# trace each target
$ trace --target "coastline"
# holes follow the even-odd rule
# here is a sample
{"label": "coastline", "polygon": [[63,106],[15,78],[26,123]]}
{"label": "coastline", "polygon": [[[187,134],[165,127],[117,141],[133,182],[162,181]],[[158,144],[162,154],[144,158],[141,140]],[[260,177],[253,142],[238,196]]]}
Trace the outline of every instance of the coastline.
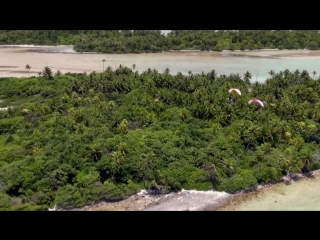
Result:
{"label": "coastline", "polygon": [[[282,177],[279,181],[271,183],[266,183],[259,185],[255,188],[251,190],[246,190],[240,191],[233,195],[229,203],[217,209],[213,209],[216,211],[240,211],[247,210],[251,211],[254,210],[259,211],[272,210],[304,210],[302,209],[293,209],[285,202],[290,202],[292,203],[292,199],[289,201],[284,201],[283,208],[276,205],[272,207],[270,206],[264,206],[264,204],[276,204],[278,203],[274,195],[280,195],[283,201],[286,197],[289,198],[292,193],[292,189],[288,192],[289,188],[295,185],[302,184],[306,181],[310,181],[315,184],[320,180],[320,169],[318,170],[314,170],[307,174],[295,173],[290,176],[286,176]],[[279,209],[272,209],[276,206]],[[295,197],[293,200],[297,200]],[[286,190],[283,188],[287,188]],[[300,195],[300,193],[297,194]]]}
{"label": "coastline", "polygon": [[29,44],[31,45],[25,44],[15,44],[11,45],[5,44],[4,45],[0,45],[0,48],[39,48],[37,49],[46,48],[65,48],[69,50],[67,51],[62,51],[64,50],[59,51],[55,50],[46,52],[47,53],[62,53],[85,54],[89,54],[112,55],[131,55],[152,54],[175,53],[215,53],[219,54],[226,53],[234,53],[237,55],[243,53],[248,53],[271,52],[275,52],[273,53],[279,52],[284,53],[288,52],[307,53],[319,53],[320,56],[320,50],[298,49],[280,49],[276,48],[272,49],[257,49],[247,50],[249,49],[243,50],[228,50],[216,51],[208,50],[210,51],[194,50],[189,49],[177,50],[171,50],[159,52],[151,53],[153,52],[147,53],[144,52],[140,53],[111,53],[89,52],[78,52],[73,49],[74,45],[37,45]]}
{"label": "coastline", "polygon": [[320,170],[316,170],[309,173],[309,175],[298,173],[292,174],[282,177],[279,181],[266,183],[261,184],[252,189],[246,190],[241,190],[233,194],[212,190],[208,191],[186,190],[182,190],[178,192],[158,195],[152,193],[145,190],[142,190],[138,193],[124,200],[115,202],[109,202],[101,201],[95,204],[89,205],[79,208],[73,208],[69,209],[63,208],[59,208],[55,211],[224,211],[237,210],[236,208],[250,199],[255,199],[258,195],[276,187],[280,184],[290,185],[291,183],[300,181],[304,179],[311,179],[314,177],[320,177]]}
{"label": "coastline", "polygon": [[151,193],[145,190],[142,190],[138,193],[129,197],[127,199],[115,202],[111,202],[101,201],[95,204],[89,205],[79,208],[57,208],[56,211],[205,211],[213,208],[217,209],[225,205],[230,203],[231,197],[232,195],[225,192],[213,191],[214,190],[208,191],[186,190],[182,189],[182,191],[159,195]]}
{"label": "coastline", "polygon": [[[172,210],[189,211],[209,210],[213,211],[221,209],[232,201],[239,201],[245,198],[246,195],[263,191],[276,186],[280,183],[287,182],[288,184],[291,180],[302,179],[307,176],[300,174],[294,174],[292,175],[283,177],[280,181],[271,183],[262,184],[251,190],[244,190],[232,195],[227,194],[223,192],[211,191],[182,190],[181,192],[164,195],[154,195],[149,193],[144,190],[137,194],[132,196],[125,200],[119,202],[113,203],[100,202],[100,203],[78,209],[73,209],[72,211],[141,211],[168,211]],[[22,63],[17,63],[18,59],[18,55],[10,56],[9,60],[3,55],[4,63],[6,62],[10,60],[12,64],[20,65],[21,68],[37,54],[33,54],[26,61],[24,58]],[[88,66],[88,63],[93,62],[99,66],[101,71],[102,66],[101,57],[94,60],[90,59],[84,59],[81,66]],[[52,63],[50,58],[46,55],[38,54],[39,57],[38,62],[47,64],[47,62]],[[75,56],[68,55],[69,58],[66,64],[68,70],[73,70],[72,66],[67,65],[75,59]],[[17,66],[9,66],[0,66],[0,68],[20,68]],[[311,172],[314,176],[319,174],[319,170]],[[114,64],[114,58],[113,58],[108,61]],[[59,61],[63,61],[61,55],[59,55]],[[204,52],[202,55],[206,54],[211,56],[210,53]],[[157,60],[148,60],[150,61],[157,62]],[[184,52],[182,56],[187,56]],[[185,65],[189,66],[189,61]],[[285,53],[288,54],[288,52],[293,50],[289,50]],[[31,61],[32,69],[34,66]],[[265,52],[270,50],[261,50]],[[80,65],[78,70],[81,71]],[[130,54],[135,56],[138,54]],[[127,61],[135,61],[130,59]],[[139,61],[135,62],[139,65]],[[29,71],[25,71],[26,75]],[[277,50],[273,50],[271,51],[276,52]],[[188,200],[191,205],[188,205]],[[54,48],[57,46],[50,46]],[[41,69],[42,65],[38,68]],[[198,55],[198,53],[193,55]]]}
{"label": "coastline", "polygon": [[[320,57],[320,51],[298,50],[287,50],[267,49],[252,51],[228,51],[216,52],[190,51],[172,51],[158,53],[120,54],[78,53],[72,49],[72,45],[48,46],[20,45],[0,45],[0,77],[38,77],[38,72],[42,71],[44,66],[49,66],[54,73],[58,70],[64,74],[69,72],[76,73],[81,73],[102,72],[104,67],[110,66],[114,69],[119,67],[120,64],[130,68],[135,64],[138,72],[146,71],[148,68],[157,70],[162,73],[166,68],[170,68],[170,73],[174,75],[180,72],[184,75],[188,75],[189,70],[196,74],[203,72],[209,72],[214,68],[219,75],[228,75],[232,73],[237,73],[241,75],[248,71],[252,74],[252,81],[265,82],[269,77],[268,72],[272,69],[276,72],[282,71],[287,68],[291,71],[302,68],[310,72],[318,69],[317,61]],[[30,71],[25,69],[26,63],[32,67]],[[102,65],[102,59],[106,60]]]}

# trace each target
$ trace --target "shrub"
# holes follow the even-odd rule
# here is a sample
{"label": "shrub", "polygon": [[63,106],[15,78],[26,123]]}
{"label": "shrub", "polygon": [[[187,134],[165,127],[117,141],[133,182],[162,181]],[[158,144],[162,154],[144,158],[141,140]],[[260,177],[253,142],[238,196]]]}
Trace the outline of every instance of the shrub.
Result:
{"label": "shrub", "polygon": [[258,184],[257,180],[254,175],[254,173],[250,170],[239,170],[239,172],[229,178],[223,178],[219,179],[219,184],[217,185],[217,189],[221,191],[225,191],[230,193],[234,193],[239,190],[243,190],[242,189],[246,190],[250,189],[254,187]]}

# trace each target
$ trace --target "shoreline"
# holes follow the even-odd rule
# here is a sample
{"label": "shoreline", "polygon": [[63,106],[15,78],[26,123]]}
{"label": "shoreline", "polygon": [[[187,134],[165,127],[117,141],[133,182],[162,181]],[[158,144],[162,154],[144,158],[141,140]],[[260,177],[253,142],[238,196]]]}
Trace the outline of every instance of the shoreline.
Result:
{"label": "shoreline", "polygon": [[[197,74],[215,69],[218,74],[223,75],[228,75],[232,73],[243,75],[247,70],[253,75],[251,81],[265,82],[269,77],[268,72],[272,69],[276,72],[282,71],[287,68],[291,71],[301,68],[311,72],[318,69],[318,60],[320,57],[320,51],[298,50],[287,50],[267,49],[252,51],[232,51],[212,52],[194,51],[190,50],[186,51],[172,51],[157,53],[104,54],[96,53],[77,53],[72,50],[72,45],[48,46],[20,45],[0,45],[0,77],[22,77],[33,76],[37,77],[37,73],[43,70],[43,66],[49,66],[55,73],[58,69],[62,73],[102,72],[103,68],[109,66],[115,70],[120,64],[130,68],[135,64],[137,71],[141,72],[145,71],[149,68],[158,70],[158,72],[163,72],[166,68],[170,69],[171,74],[176,75],[179,71],[184,75],[188,75],[188,71]],[[25,69],[26,64],[31,65],[31,72]],[[102,64],[103,59],[107,60]]]}
{"label": "shoreline", "polygon": [[[169,211],[164,207],[171,207],[171,211],[175,207],[180,207],[179,210],[186,211],[209,210],[213,211],[221,209],[223,204],[228,205],[229,197],[235,201],[239,201],[247,195],[259,191],[273,187],[280,183],[287,182],[298,179],[299,180],[306,178],[306,175],[300,174],[294,174],[282,177],[279,181],[261,184],[250,190],[241,190],[234,194],[225,194],[224,192],[212,191],[183,190],[177,193],[162,195],[157,195],[151,194],[144,190],[122,201],[114,202],[100,202],[96,204],[86,206],[82,208],[71,209],[71,211],[79,211],[83,210],[90,211],[133,211],[160,210]],[[225,50],[222,55],[218,51],[218,55],[222,56],[226,52],[238,52],[241,54],[230,54],[230,57],[239,56],[243,56],[247,53],[262,52],[270,51],[275,52],[285,52],[289,56],[293,54],[292,52],[300,52],[305,51],[307,56],[308,52],[320,53],[319,49],[315,51],[309,50],[290,50],[268,49],[259,49],[261,50],[243,51],[238,50],[234,51]],[[18,45],[8,45],[7,49],[14,48],[60,48],[62,52],[64,48],[68,49],[71,45],[49,46]],[[197,56],[206,55],[211,57],[215,57],[207,51],[206,52],[195,50],[181,50],[172,52],[179,54],[184,58],[188,52],[197,52],[192,56]],[[21,68],[25,65],[17,62],[19,54],[15,54],[12,58],[4,58],[4,62],[9,60],[12,61],[12,66],[0,66],[0,68]],[[208,196],[206,201],[197,203],[196,205],[191,208],[182,204],[187,204],[188,198],[194,201],[199,199],[194,198],[195,195],[204,197]],[[94,60],[88,58],[83,60],[83,65],[88,67],[88,63],[93,62],[102,65],[101,60],[97,58]],[[139,54],[131,53],[129,54],[105,54],[108,55],[130,55],[132,56],[143,55],[161,54],[166,55],[163,53],[143,53]],[[42,61],[51,62],[51,56],[38,54],[37,56]],[[68,52],[63,52],[70,55],[66,57],[71,63],[76,57]],[[320,170],[317,170],[310,172],[314,175],[318,175]],[[75,70],[66,64],[65,69]],[[145,63],[149,59],[143,59],[140,63]],[[258,55],[246,55],[250,57],[260,56]],[[108,61],[114,63],[115,58]],[[37,54],[33,54],[29,59],[31,59]],[[36,49],[30,53],[37,53]],[[268,56],[281,56],[271,54]],[[167,51],[167,55],[173,51]],[[24,51],[28,54],[28,49]],[[42,52],[45,53],[50,53],[50,49],[48,52]],[[53,67],[54,69],[58,69],[58,67]],[[222,197],[223,198],[219,200],[218,197]],[[54,53],[62,53],[60,52],[51,52]],[[60,59],[59,60],[63,58],[60,54]],[[36,69],[41,67],[35,66]],[[224,56],[228,57],[228,53]],[[13,64],[17,65],[21,66],[13,66]],[[26,75],[29,71],[25,71]],[[61,211],[69,211],[65,209]],[[5,49],[6,47],[1,48]]]}
{"label": "shoreline", "polygon": [[313,170],[309,174],[294,173],[283,177],[278,181],[260,184],[252,189],[246,190],[240,190],[234,194],[230,194],[225,192],[212,190],[207,191],[187,190],[182,189],[181,191],[167,194],[160,194],[158,195],[146,190],[141,190],[139,193],[135,194],[124,200],[113,202],[100,201],[97,203],[78,208],[57,208],[56,211],[228,211],[231,205],[238,205],[255,196],[262,192],[275,187],[282,183],[289,184],[305,179],[320,176],[320,170]]}
{"label": "shoreline", "polygon": [[172,53],[249,53],[266,52],[270,51],[271,52],[291,52],[289,51],[296,52],[307,51],[311,53],[314,53],[319,52],[320,54],[320,50],[298,49],[280,49],[276,48],[270,49],[257,49],[247,50],[249,49],[243,50],[226,50],[216,51],[208,50],[210,51],[194,50],[190,49],[176,50],[171,50],[159,52],[152,52],[146,53],[148,52],[134,53],[112,53],[90,52],[78,52],[73,49],[74,45],[37,45],[29,44],[31,45],[25,44],[12,44],[14,45],[2,44],[4,45],[0,45],[0,48],[40,48],[38,49],[45,48],[68,48],[73,51],[57,51],[45,52],[48,53],[56,53],[89,54],[98,54],[103,55],[101,54],[112,55],[124,55],[122,54],[129,55],[151,54]]}
{"label": "shoreline", "polygon": [[314,178],[319,177],[320,175],[320,169],[312,171],[306,174],[299,173],[295,173],[282,177],[279,181],[275,181],[268,183],[264,183],[259,185],[252,189],[248,190],[242,190],[234,194],[231,198],[229,203],[214,210],[215,211],[237,211],[237,207],[238,207],[244,204],[249,200],[253,200],[255,198],[257,199],[259,195],[265,193],[270,190],[275,189],[281,184],[290,185],[293,183],[297,183],[303,180],[309,179],[314,180]]}

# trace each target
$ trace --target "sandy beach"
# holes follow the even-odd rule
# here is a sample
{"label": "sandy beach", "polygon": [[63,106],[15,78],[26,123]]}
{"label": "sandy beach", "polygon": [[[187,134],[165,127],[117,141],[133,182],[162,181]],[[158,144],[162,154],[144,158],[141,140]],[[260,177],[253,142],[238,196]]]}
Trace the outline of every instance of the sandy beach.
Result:
{"label": "sandy beach", "polygon": [[218,211],[320,211],[320,170],[312,172],[312,177],[306,177],[296,173],[298,179],[294,180],[280,182],[276,184],[270,184],[263,187],[259,187],[255,190],[250,192],[233,195],[230,201],[230,203],[218,209]]}
{"label": "sandy beach", "polygon": [[[225,192],[210,191],[183,190],[176,193],[157,195],[151,194],[144,190],[139,193],[132,196],[125,200],[117,202],[102,202],[92,205],[70,210],[73,211],[278,211],[285,210],[289,211],[302,210],[320,210],[320,170],[312,172],[310,177],[300,174],[293,174],[291,178],[287,177],[283,177],[281,181],[277,183],[272,183],[260,185],[253,189],[248,191],[241,191],[235,194],[229,194]],[[57,211],[67,211],[61,209]]]}
{"label": "sandy beach", "polygon": [[[242,74],[246,71],[252,72],[253,80],[264,81],[268,76],[268,72],[272,69],[276,72],[288,68],[292,71],[296,69],[320,72],[320,51],[298,50],[274,50],[244,51],[203,52],[195,51],[176,51],[160,53],[138,54],[111,54],[77,53],[73,51],[72,46],[33,46],[25,45],[11,46],[1,45],[0,50],[0,77],[22,77],[35,76],[47,65],[55,72],[59,69],[62,73],[71,72],[81,73],[94,71],[103,72],[103,59],[105,59],[104,68],[108,66],[115,68],[121,64],[131,68],[134,63],[137,71],[145,71],[149,68],[156,69],[161,72],[168,67],[173,75],[178,72],[185,74],[190,70],[194,73],[208,72],[214,69],[220,74],[238,73]],[[143,191],[121,202],[111,203],[102,202],[91,206],[87,206],[79,209],[72,209],[76,211],[191,211],[209,210],[213,211],[254,210],[320,210],[320,173],[316,171],[313,179],[303,178],[299,181],[290,181],[289,185],[283,182],[258,188],[252,192],[233,195],[222,192],[211,191],[205,192],[191,190],[165,195],[152,195]],[[31,67],[30,73],[24,68],[28,63]]]}
{"label": "sandy beach", "polygon": [[[148,193],[146,190],[142,190],[141,192],[130,197],[122,201],[116,202],[102,202],[89,206],[91,205],[80,208],[70,210],[73,211],[205,211],[219,208],[229,204],[231,199],[232,195],[224,192],[210,191],[183,190],[179,192],[175,193],[156,195]],[[66,211],[61,209],[60,209],[60,211]]]}
{"label": "sandy beach", "polygon": [[[292,68],[292,70],[299,68],[320,72],[320,64],[316,60],[320,59],[320,51],[300,50],[271,50],[239,51],[206,52],[192,51],[175,51],[159,53],[127,54],[108,54],[86,53],[77,53],[73,50],[73,46],[60,46],[0,45],[0,77],[23,77],[34,76],[46,66],[48,66],[55,72],[59,69],[62,73],[73,72],[79,73],[86,72],[102,72],[104,68],[110,66],[113,68],[119,67],[120,64],[131,68],[135,63],[137,71],[145,71],[149,68],[156,69],[161,72],[168,67],[173,75],[179,72],[187,74],[190,69],[193,73],[210,72],[213,68],[220,74],[238,73],[242,75],[246,71],[252,72],[253,80],[257,79],[263,81],[269,76],[267,72],[272,69],[277,72],[279,67],[282,71],[286,68]],[[30,72],[24,68],[28,63],[31,67]],[[102,59],[106,60],[103,66]]]}

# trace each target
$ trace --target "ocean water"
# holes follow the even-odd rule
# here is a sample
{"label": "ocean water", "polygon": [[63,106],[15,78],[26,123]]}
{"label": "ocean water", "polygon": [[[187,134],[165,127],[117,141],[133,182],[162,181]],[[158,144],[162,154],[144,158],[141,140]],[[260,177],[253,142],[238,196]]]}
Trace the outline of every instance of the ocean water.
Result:
{"label": "ocean water", "polygon": [[219,209],[221,211],[320,211],[320,175],[315,175],[314,178],[307,178],[294,182],[289,185],[282,183],[277,184],[269,188],[266,188],[259,191],[248,194],[239,200],[231,201],[231,203]]}
{"label": "ocean water", "polygon": [[[159,53],[137,54],[113,54],[75,53],[71,46],[45,47],[32,47],[28,46],[18,47],[0,47],[0,77],[7,77],[12,76],[19,77],[28,76],[28,71],[25,70],[25,64],[31,65],[30,76],[35,75],[46,66],[51,67],[53,71],[59,70],[63,73],[70,72],[90,72],[95,71],[100,72],[104,69],[109,66],[113,68],[119,67],[120,64],[131,68],[135,64],[138,71],[146,71],[148,68],[155,69],[162,73],[168,67],[173,75],[179,72],[187,75],[189,70],[195,73],[208,72],[212,70],[216,71],[218,75],[223,74],[227,75],[233,73],[242,75],[248,70],[252,75],[252,82],[258,81],[262,82],[271,76],[267,73],[271,70],[278,72],[287,69],[293,71],[297,69],[311,72],[315,71],[319,73],[315,77],[320,75],[320,51],[312,52],[306,50],[290,51],[272,51],[232,52],[228,51],[218,52],[173,52]],[[103,58],[106,60],[104,64],[102,62]]]}
{"label": "ocean water", "polygon": [[[73,52],[71,46],[49,47],[35,47],[26,46],[22,48],[0,47],[0,77],[27,77],[29,72],[24,70],[27,63],[31,66],[30,76],[35,75],[46,66],[51,67],[53,71],[59,70],[63,73],[68,72],[90,72],[94,71],[101,72],[103,68],[102,58],[106,60],[103,67],[117,67],[121,64],[130,67],[135,63],[137,71],[145,71],[149,68],[156,69],[161,72],[168,68],[172,74],[180,73],[187,74],[189,70],[195,73],[208,72],[214,69],[219,74],[226,74],[237,73],[242,75],[247,71],[251,72],[253,81],[265,81],[269,76],[268,71],[273,70],[277,72],[287,69],[293,71],[297,69],[317,72],[316,77],[320,75],[320,56],[319,51],[311,53],[307,51],[265,51],[243,52],[230,52],[226,51],[218,53],[186,52],[176,52],[149,54],[122,54],[118,55],[108,54],[78,54]],[[224,205],[220,210],[320,210],[320,178],[317,174],[314,179],[303,179],[290,185],[278,184],[271,188],[261,190],[244,198],[244,200],[228,203],[230,197],[227,193],[187,191],[174,195],[169,196],[167,200],[146,210],[201,210],[211,208],[213,210]]]}
{"label": "ocean water", "polygon": [[155,204],[152,204],[142,211],[320,211],[320,174],[315,174],[313,178],[303,178],[297,181],[291,181],[290,184],[280,183],[267,187],[263,187],[256,191],[234,195],[225,192],[209,191],[183,190],[178,193],[172,193],[164,197]]}

